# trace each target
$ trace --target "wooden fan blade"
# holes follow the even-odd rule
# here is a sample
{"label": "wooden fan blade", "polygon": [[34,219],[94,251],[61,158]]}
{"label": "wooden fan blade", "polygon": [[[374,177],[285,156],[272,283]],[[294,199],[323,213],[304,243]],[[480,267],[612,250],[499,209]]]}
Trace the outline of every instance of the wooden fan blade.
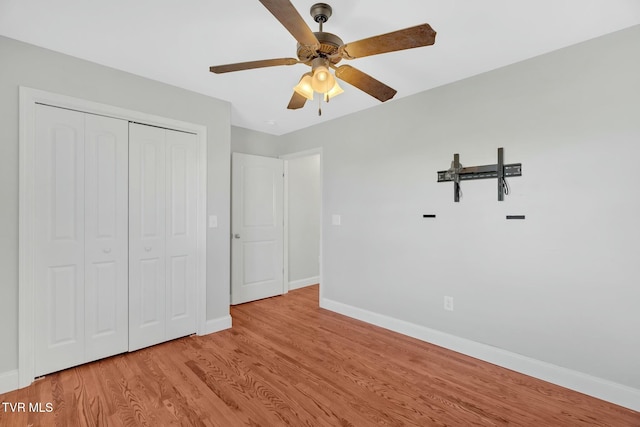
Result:
{"label": "wooden fan blade", "polygon": [[377,99],[384,102],[394,97],[397,91],[363,72],[355,68],[348,65],[344,65],[336,68],[335,73],[336,77],[354,86]]}
{"label": "wooden fan blade", "polygon": [[288,105],[287,108],[293,110],[303,108],[307,100],[305,97],[299,94],[295,91],[294,92]]}
{"label": "wooden fan blade", "polygon": [[287,65],[293,65],[299,63],[298,59],[288,58],[280,58],[278,59],[272,59],[266,60],[252,61],[240,63],[229,64],[218,66],[211,66],[210,69],[211,72],[219,74],[230,72],[245,70],[251,69]]}
{"label": "wooden fan blade", "polygon": [[301,45],[310,47],[315,51],[320,45],[316,37],[304,20],[289,0],[259,0],[292,35]]}
{"label": "wooden fan blade", "polygon": [[435,39],[436,33],[428,23],[385,34],[380,35],[346,44],[340,47],[342,54],[345,59],[354,59],[379,54],[402,50],[431,45],[435,44]]}

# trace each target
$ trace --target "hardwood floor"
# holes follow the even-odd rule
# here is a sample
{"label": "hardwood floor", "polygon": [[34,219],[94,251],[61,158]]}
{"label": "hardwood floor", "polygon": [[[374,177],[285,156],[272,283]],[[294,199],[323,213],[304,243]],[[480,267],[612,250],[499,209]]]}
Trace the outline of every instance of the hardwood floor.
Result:
{"label": "hardwood floor", "polygon": [[[172,425],[195,426],[442,426],[502,425],[529,426],[640,426],[640,413],[623,408],[456,353],[318,308],[318,286],[293,291],[283,296],[232,307],[233,329],[202,337],[189,337],[49,375],[27,388],[0,396],[0,402],[25,403],[27,412],[12,412],[0,406],[0,426],[159,426]],[[38,404],[43,412],[29,412],[29,404]]]}

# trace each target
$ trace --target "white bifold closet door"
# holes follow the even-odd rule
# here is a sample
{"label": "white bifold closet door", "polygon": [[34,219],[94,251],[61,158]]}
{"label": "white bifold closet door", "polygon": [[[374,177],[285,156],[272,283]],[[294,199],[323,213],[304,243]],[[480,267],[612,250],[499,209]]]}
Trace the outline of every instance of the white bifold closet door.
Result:
{"label": "white bifold closet door", "polygon": [[127,351],[128,347],[127,290],[128,235],[127,230],[127,158],[128,122],[39,104],[36,108],[36,140],[34,188],[35,193],[34,230],[36,243],[34,257],[35,287],[35,372],[37,376]]}
{"label": "white bifold closet door", "polygon": [[196,228],[197,186],[196,135],[149,126],[131,123],[129,130],[129,246],[129,347],[130,351],[191,334],[196,332]]}

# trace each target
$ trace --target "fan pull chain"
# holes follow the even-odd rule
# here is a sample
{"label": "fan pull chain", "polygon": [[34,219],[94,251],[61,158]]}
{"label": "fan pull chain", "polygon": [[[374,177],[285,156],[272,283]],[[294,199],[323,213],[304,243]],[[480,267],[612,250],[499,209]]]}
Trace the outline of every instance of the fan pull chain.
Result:
{"label": "fan pull chain", "polygon": [[322,111],[321,106],[322,97],[319,97],[318,104],[319,102],[318,115],[320,116],[322,115]]}

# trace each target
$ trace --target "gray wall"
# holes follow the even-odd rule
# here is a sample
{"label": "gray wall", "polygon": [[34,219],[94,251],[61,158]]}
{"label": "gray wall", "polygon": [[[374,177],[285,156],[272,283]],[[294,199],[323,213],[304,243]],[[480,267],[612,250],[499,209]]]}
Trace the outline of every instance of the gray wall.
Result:
{"label": "gray wall", "polygon": [[231,128],[231,152],[236,152],[246,154],[258,155],[268,157],[278,157],[280,150],[279,137],[261,132],[233,126]]}
{"label": "gray wall", "polygon": [[[640,156],[640,49],[640,27],[635,27],[343,118],[330,123],[331,138],[314,127],[281,137],[285,153],[323,146],[323,288],[324,298],[458,336],[639,389],[640,385],[640,273],[639,180],[635,162]],[[436,171],[448,168],[454,153],[460,153],[462,165],[470,166],[496,163],[496,149],[504,146],[506,163],[522,162],[523,176],[509,180],[512,194],[498,203],[495,180],[462,182],[463,201],[454,204],[452,183],[436,183]],[[443,311],[443,296],[454,296],[454,312]],[[506,214],[526,214],[525,221],[505,221]],[[342,214],[342,226],[331,226],[331,214]],[[424,214],[438,214],[436,219],[422,219]]]}
{"label": "gray wall", "polygon": [[174,87],[6,38],[0,36],[0,114],[1,120],[0,133],[0,324],[0,374],[17,368],[18,300],[18,86],[25,86],[174,119],[205,125],[208,132],[208,213],[218,215],[219,228],[208,229],[207,288],[207,319],[216,319],[229,315],[229,253],[230,147],[230,107],[228,103]]}
{"label": "gray wall", "polygon": [[288,226],[288,239],[289,257],[288,261],[289,277],[289,283],[303,281],[319,277],[320,231],[320,154],[303,157],[288,160]]}

